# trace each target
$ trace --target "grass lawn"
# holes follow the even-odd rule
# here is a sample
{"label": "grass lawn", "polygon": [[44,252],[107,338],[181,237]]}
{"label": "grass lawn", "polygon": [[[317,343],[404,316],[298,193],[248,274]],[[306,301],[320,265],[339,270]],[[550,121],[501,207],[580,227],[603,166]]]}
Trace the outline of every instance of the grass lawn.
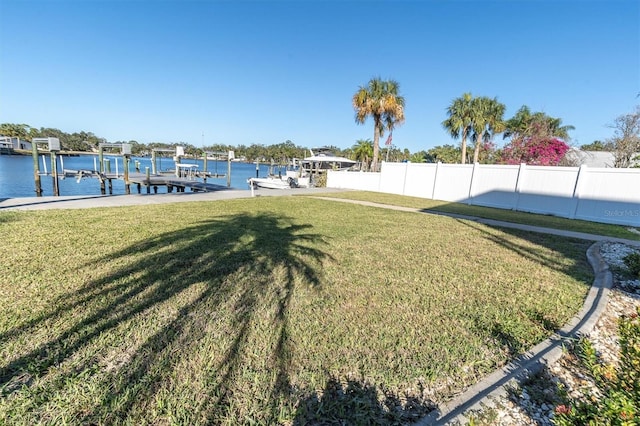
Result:
{"label": "grass lawn", "polygon": [[298,197],[266,197],[239,200],[100,209],[32,212],[0,212],[0,237],[3,253],[0,272],[0,424],[287,424],[330,423],[342,419],[348,423],[379,424],[410,421],[536,343],[567,322],[579,309],[593,278],[585,256],[588,242],[493,228],[467,221]]}
{"label": "grass lawn", "polygon": [[633,240],[640,240],[640,234],[629,231],[629,226],[615,225],[579,220],[568,219],[549,215],[542,215],[516,211],[435,200],[384,193],[361,191],[348,191],[335,193],[321,194],[326,197],[367,201],[413,208],[429,211],[458,214],[515,223],[520,223],[537,226],[622,238]]}

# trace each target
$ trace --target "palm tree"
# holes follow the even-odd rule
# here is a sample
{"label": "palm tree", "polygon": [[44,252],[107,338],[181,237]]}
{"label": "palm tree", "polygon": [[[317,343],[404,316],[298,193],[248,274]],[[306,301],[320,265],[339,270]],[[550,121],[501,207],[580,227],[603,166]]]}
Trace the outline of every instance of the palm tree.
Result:
{"label": "palm tree", "polygon": [[506,121],[505,126],[505,130],[503,134],[503,139],[519,135],[526,135],[531,124],[533,120],[533,117],[529,108],[524,104],[516,113],[513,117]]}
{"label": "palm tree", "polygon": [[461,136],[462,140],[461,144],[462,150],[462,155],[461,162],[463,165],[466,161],[466,140],[471,128],[473,113],[472,97],[471,93],[464,93],[462,97],[454,99],[451,104],[447,109],[448,118],[442,122],[443,127],[447,130],[454,139],[456,139]]}
{"label": "palm tree", "polygon": [[474,132],[472,138],[474,141],[474,155],[473,162],[477,164],[479,157],[479,153],[483,142],[491,140],[494,134],[504,131],[505,127],[503,117],[506,107],[495,98],[479,97],[472,100],[472,119],[471,128]]}
{"label": "palm tree", "polygon": [[379,154],[379,138],[384,135],[385,130],[393,131],[396,126],[400,125],[405,122],[404,111],[405,101],[404,97],[399,95],[399,84],[394,80],[389,80],[383,81],[379,77],[370,79],[367,86],[361,86],[353,96],[352,101],[356,114],[355,119],[358,124],[364,124],[367,118],[371,116],[374,122],[373,154],[372,165],[372,171],[377,171],[377,167]]}
{"label": "palm tree", "polygon": [[558,118],[548,117],[546,121],[553,136],[557,137],[565,141],[569,141],[570,137],[567,131],[575,130],[575,127],[570,125],[562,125],[562,119]]}
{"label": "palm tree", "polygon": [[552,117],[543,112],[539,112],[531,113],[530,109],[524,104],[512,118],[506,121],[505,126],[505,130],[503,136],[505,138],[516,136],[531,136],[535,127],[539,129],[541,126],[553,137],[557,137],[565,141],[571,140],[568,132],[576,128],[570,125],[562,125],[562,119]]}
{"label": "palm tree", "polygon": [[367,139],[358,139],[355,145],[353,145],[352,150],[353,156],[355,160],[360,161],[363,169],[366,170],[370,160],[373,155],[373,144],[371,140]]}

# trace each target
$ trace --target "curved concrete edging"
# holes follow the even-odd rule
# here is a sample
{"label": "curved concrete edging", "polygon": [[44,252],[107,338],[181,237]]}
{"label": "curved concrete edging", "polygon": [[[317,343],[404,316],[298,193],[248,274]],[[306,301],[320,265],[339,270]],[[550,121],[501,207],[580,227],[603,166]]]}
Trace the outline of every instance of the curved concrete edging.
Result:
{"label": "curved concrete edging", "polygon": [[439,407],[417,422],[416,425],[443,425],[468,421],[467,412],[493,406],[493,399],[507,394],[506,386],[517,383],[538,372],[545,367],[555,362],[561,357],[564,341],[589,333],[595,325],[606,305],[608,293],[612,286],[613,280],[608,266],[600,254],[601,241],[591,245],[587,251],[587,258],[594,271],[595,278],[581,310],[570,322],[552,336],[536,346],[504,367],[492,373],[457,397]]}

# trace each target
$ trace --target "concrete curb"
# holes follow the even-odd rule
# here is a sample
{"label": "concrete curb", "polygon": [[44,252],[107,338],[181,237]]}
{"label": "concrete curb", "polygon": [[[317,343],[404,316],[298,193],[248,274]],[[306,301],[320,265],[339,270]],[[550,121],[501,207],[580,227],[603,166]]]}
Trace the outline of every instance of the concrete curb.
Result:
{"label": "concrete curb", "polygon": [[537,345],[529,351],[506,366],[496,371],[468,389],[456,398],[442,405],[417,422],[418,426],[434,425],[463,424],[468,421],[468,413],[487,407],[493,407],[495,398],[507,395],[507,386],[518,383],[553,363],[561,357],[564,342],[587,334],[592,330],[607,304],[608,293],[612,286],[613,280],[608,266],[600,254],[601,241],[590,246],[587,252],[587,258],[593,269],[595,276],[593,284],[580,311],[570,322],[548,339]]}

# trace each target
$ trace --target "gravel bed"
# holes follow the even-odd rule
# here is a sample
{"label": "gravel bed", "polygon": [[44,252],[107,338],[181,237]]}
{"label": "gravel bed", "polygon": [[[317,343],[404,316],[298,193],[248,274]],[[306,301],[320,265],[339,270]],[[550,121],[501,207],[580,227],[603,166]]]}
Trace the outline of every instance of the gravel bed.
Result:
{"label": "gravel bed", "polygon": [[[579,371],[578,362],[572,354],[565,352],[559,360],[521,385],[510,389],[508,397],[499,398],[493,401],[493,407],[466,416],[472,418],[475,425],[493,425],[497,426],[528,425],[542,426],[553,425],[554,410],[557,405],[562,403],[561,391],[573,397],[580,395],[583,389],[595,390],[589,378]],[[617,330],[617,321],[620,316],[634,313],[640,304],[640,280],[633,280],[624,277],[625,266],[622,259],[638,249],[619,243],[602,243],[601,254],[613,273],[613,288],[609,295],[606,307],[590,334],[586,336],[590,339],[604,362],[616,364],[618,358],[619,350]]]}

